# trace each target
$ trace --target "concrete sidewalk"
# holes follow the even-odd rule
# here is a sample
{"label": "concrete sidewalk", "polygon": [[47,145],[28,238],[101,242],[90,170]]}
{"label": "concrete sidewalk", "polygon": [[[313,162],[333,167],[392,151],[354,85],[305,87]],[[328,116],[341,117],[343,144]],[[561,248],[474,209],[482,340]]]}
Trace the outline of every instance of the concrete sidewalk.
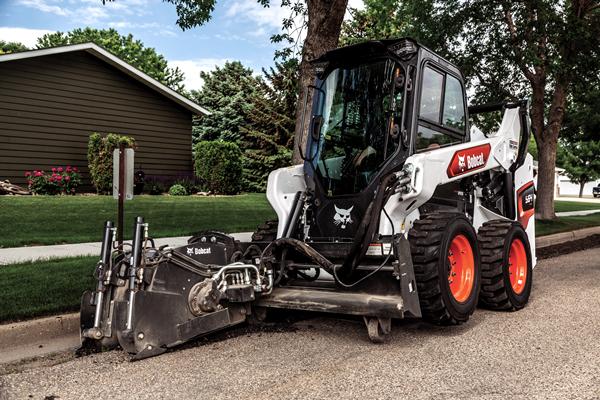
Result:
{"label": "concrete sidewalk", "polygon": [[596,203],[600,203],[600,198],[588,197],[584,197],[580,198],[576,196],[570,197],[572,196],[559,196],[555,198],[555,201],[575,202]]}
{"label": "concrete sidewalk", "polygon": [[[52,258],[60,258],[93,255],[99,256],[100,252],[101,242],[90,242],[86,243],[43,246],[37,246],[13,248],[6,248],[0,249],[0,265],[4,265],[31,261],[44,260]],[[168,245],[173,247],[177,247],[185,245],[190,236],[183,236],[179,237],[172,237],[155,239],[155,243],[157,247]],[[252,232],[243,232],[241,233],[231,233],[232,236],[241,241],[251,241]]]}
{"label": "concrete sidewalk", "polygon": [[556,213],[556,216],[559,217],[580,216],[584,216],[592,214],[599,213],[600,209],[595,209],[597,210],[583,210],[579,211],[561,212]]}
{"label": "concrete sidewalk", "polygon": [[[9,264],[41,260],[46,260],[52,258],[62,258],[79,256],[94,255],[99,256],[101,243],[99,242],[92,242],[88,243],[70,244],[63,245],[37,246],[0,249],[0,266]],[[539,248],[572,240],[579,239],[594,234],[600,234],[600,227],[592,227],[573,231],[560,233],[536,238],[536,246]],[[156,246],[168,245],[174,247],[182,246],[186,244],[189,236],[181,236],[155,239]],[[579,211],[562,213],[558,213],[559,216],[588,215],[596,212],[600,212],[600,210],[587,210],[585,211]],[[251,241],[252,232],[231,233],[235,239],[242,241]]]}

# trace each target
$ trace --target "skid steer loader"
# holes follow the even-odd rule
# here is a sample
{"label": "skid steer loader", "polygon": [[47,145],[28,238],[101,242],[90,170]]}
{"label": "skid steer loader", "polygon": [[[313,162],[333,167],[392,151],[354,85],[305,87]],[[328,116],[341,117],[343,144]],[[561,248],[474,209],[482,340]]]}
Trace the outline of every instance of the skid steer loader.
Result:
{"label": "skid steer loader", "polygon": [[[97,288],[83,294],[81,310],[81,334],[84,347],[101,348],[122,347],[134,360],[156,355],[191,339],[250,320],[261,320],[269,308],[303,310],[364,316],[369,338],[376,343],[385,340],[394,318],[421,318],[436,324],[459,324],[468,320],[478,304],[493,309],[519,310],[526,305],[530,294],[535,259],[533,158],[527,152],[529,133],[528,101],[467,107],[463,77],[457,67],[410,38],[392,40],[372,41],[331,51],[313,62],[316,78],[304,103],[309,136],[301,153],[305,163],[273,171],[268,178],[267,197],[279,219],[260,226],[250,242],[241,242],[226,234],[207,231],[193,235],[185,246],[155,248],[143,217],[136,217],[131,246],[116,247],[114,223],[106,221],[101,256],[96,269]],[[503,119],[496,132],[486,134],[468,123],[471,114],[503,110]]]}

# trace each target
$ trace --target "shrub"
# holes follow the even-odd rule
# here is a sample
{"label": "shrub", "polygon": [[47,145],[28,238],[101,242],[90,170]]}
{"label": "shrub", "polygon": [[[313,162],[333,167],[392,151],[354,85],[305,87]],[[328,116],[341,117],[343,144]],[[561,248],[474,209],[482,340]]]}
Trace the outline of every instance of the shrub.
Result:
{"label": "shrub", "polygon": [[241,188],[242,166],[242,153],[239,147],[235,143],[218,140],[219,141],[204,141],[197,144],[194,149],[195,161],[195,172],[205,188],[216,194],[238,194]]}
{"label": "shrub", "polygon": [[88,165],[90,172],[90,178],[98,193],[108,194],[112,191],[113,166],[112,161],[114,149],[118,148],[121,143],[130,148],[135,148],[135,140],[131,137],[119,135],[112,133],[102,136],[98,133],[94,133],[89,137],[88,148]]}
{"label": "shrub", "polygon": [[46,174],[43,170],[26,171],[25,175],[28,179],[28,183],[29,189],[32,193],[42,195],[71,194],[75,194],[77,188],[81,183],[81,177],[77,168],[78,167],[65,166],[67,167],[58,167],[52,168],[52,174]]}
{"label": "shrub", "polygon": [[168,177],[160,176],[146,176],[144,183],[144,192],[151,195],[159,195],[167,192],[168,188],[171,186],[172,182]]}
{"label": "shrub", "polygon": [[179,185],[183,186],[188,194],[193,194],[203,190],[202,183],[198,178],[192,176],[190,177],[181,177],[176,179],[173,183]]}
{"label": "shrub", "polygon": [[188,195],[188,193],[185,188],[185,187],[179,184],[175,184],[171,186],[169,190],[169,195],[174,196],[184,196]]}

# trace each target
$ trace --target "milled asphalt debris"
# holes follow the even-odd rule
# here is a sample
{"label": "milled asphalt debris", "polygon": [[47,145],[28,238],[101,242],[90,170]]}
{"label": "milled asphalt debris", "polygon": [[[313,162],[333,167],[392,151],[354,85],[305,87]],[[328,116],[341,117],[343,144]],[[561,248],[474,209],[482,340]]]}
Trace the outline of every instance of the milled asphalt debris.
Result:
{"label": "milled asphalt debris", "polygon": [[45,365],[0,377],[0,399],[79,399],[83,398],[146,399],[182,398],[227,399],[397,399],[406,398],[429,399],[576,399],[600,399],[600,249],[596,248],[542,261],[534,271],[534,289],[529,305],[519,312],[495,312],[478,309],[468,323],[457,327],[437,327],[418,321],[399,321],[395,323],[389,342],[382,345],[370,344],[362,320],[320,316],[291,323],[291,329],[252,330],[198,343],[154,358],[131,363],[120,350],[73,359],[56,365]]}

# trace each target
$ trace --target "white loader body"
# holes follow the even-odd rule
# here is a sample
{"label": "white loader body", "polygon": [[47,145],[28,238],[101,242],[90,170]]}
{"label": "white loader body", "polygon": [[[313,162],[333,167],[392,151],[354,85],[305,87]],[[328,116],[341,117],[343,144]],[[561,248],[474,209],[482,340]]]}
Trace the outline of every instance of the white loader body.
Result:
{"label": "white loader body", "polygon": [[[521,128],[518,108],[511,108],[504,111],[503,119],[498,131],[486,137],[477,127],[471,127],[471,141],[464,143],[429,150],[414,154],[407,159],[403,169],[411,173],[410,192],[394,194],[386,203],[385,209],[394,224],[393,231],[407,234],[414,221],[419,219],[419,207],[429,201],[438,186],[489,170],[505,172],[516,162],[519,146]],[[306,189],[303,165],[297,165],[272,171],[268,178],[267,198],[279,217],[278,237],[281,237],[290,214],[295,194]],[[519,193],[533,185],[533,157],[527,153],[524,163],[515,172],[514,187],[515,185],[514,199],[517,209],[516,220],[522,224],[529,238],[533,265],[536,265],[535,248],[535,229],[533,209],[524,212],[519,205]],[[497,214],[481,205],[480,190],[474,198],[473,226],[477,230],[487,221],[508,218]],[[389,220],[382,215],[379,230],[380,235],[392,235],[392,230]]]}

